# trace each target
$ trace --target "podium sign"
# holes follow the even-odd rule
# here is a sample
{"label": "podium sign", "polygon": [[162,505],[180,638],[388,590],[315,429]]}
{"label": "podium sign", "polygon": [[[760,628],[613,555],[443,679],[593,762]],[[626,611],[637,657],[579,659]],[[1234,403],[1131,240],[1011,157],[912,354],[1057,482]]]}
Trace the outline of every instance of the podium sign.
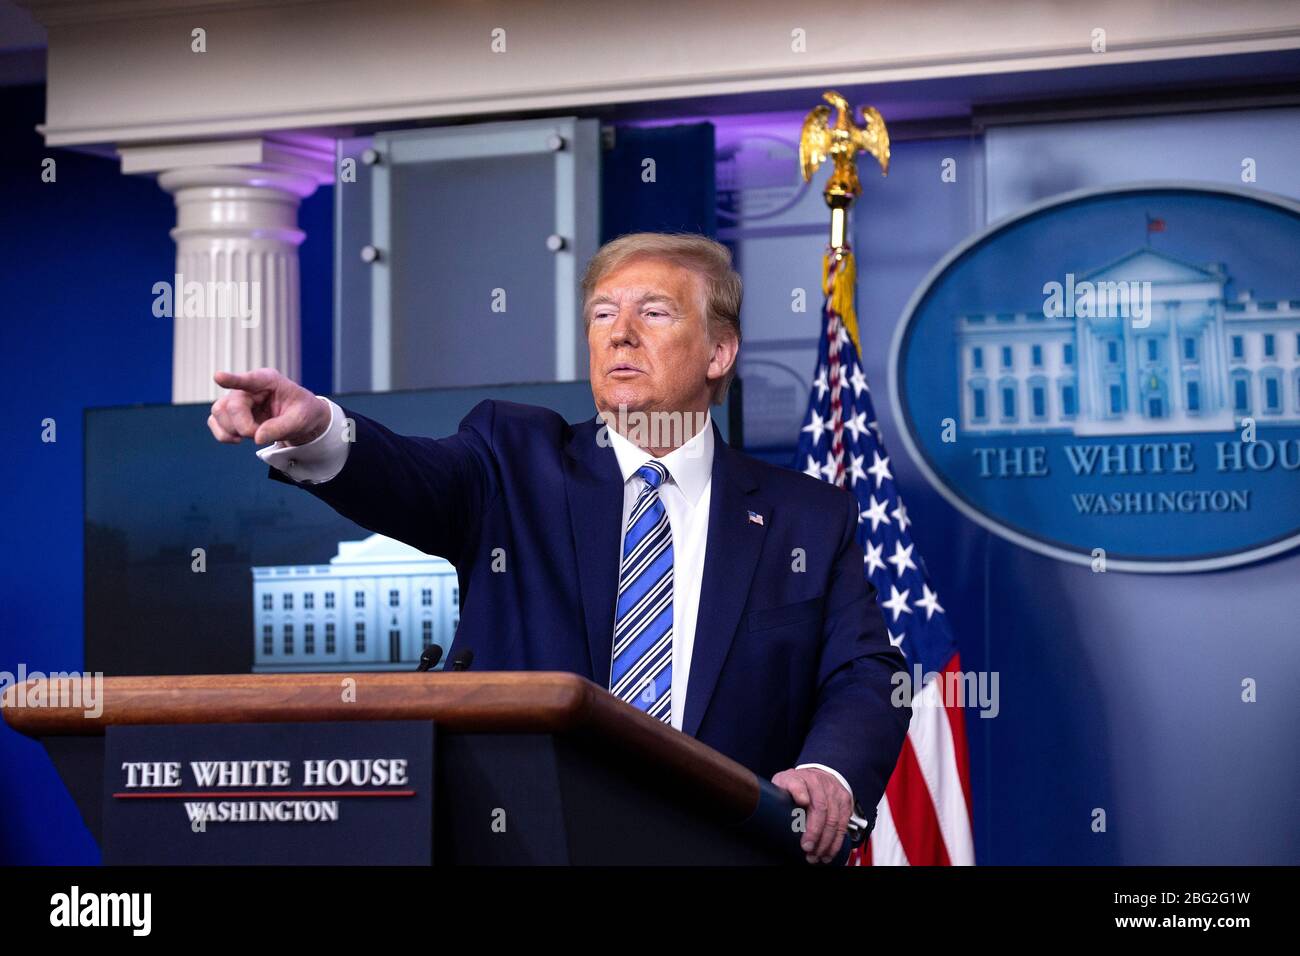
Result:
{"label": "podium sign", "polygon": [[569,672],[358,673],[353,698],[341,698],[337,674],[120,676],[104,678],[102,711],[92,717],[78,702],[42,707],[0,706],[2,721],[44,746],[109,865],[173,864],[382,865],[804,865],[791,796],[745,766],[630,706],[590,681]]}
{"label": "podium sign", "polygon": [[434,723],[418,721],[124,725],[105,728],[103,862],[107,865],[159,864],[244,865],[427,865],[432,862],[433,814]]}

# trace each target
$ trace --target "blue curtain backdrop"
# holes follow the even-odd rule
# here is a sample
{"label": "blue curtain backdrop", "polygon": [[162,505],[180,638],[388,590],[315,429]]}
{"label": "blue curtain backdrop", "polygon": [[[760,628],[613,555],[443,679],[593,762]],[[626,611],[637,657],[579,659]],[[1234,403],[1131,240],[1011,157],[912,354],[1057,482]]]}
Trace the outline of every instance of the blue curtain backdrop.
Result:
{"label": "blue curtain backdrop", "polygon": [[[82,495],[82,412],[87,407],[170,401],[172,320],[153,317],[151,287],[174,274],[175,248],[168,231],[176,224],[172,198],[149,176],[123,176],[113,160],[45,147],[35,128],[45,118],[43,86],[0,88],[0,132],[7,147],[0,151],[0,275],[0,381],[4,397],[0,442],[7,464],[0,472],[0,670],[79,670],[83,665]],[[85,864],[98,862],[98,851],[41,746],[0,726],[0,864]],[[304,385],[327,392],[331,367],[331,188],[324,188],[304,202],[299,219],[308,236],[301,249]],[[57,442],[42,443],[42,420],[55,420]],[[56,160],[56,182],[41,181],[42,161]]]}

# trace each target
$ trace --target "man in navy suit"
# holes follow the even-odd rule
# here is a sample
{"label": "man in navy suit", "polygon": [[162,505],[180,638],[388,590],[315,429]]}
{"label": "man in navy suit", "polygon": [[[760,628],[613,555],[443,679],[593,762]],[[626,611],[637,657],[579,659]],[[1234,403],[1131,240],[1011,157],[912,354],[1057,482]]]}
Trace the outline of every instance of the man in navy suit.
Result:
{"label": "man in navy suit", "polygon": [[892,675],[906,665],[890,642],[856,541],[857,507],[851,493],[797,472],[769,465],[728,448],[709,418],[709,407],[724,400],[739,350],[741,285],[725,247],[703,237],[644,233],[621,237],[598,250],[582,281],[595,417],[572,425],[548,409],[502,401],[480,401],[446,439],[407,437],[311,393],[271,369],[214,377],[228,392],[213,404],[209,427],[222,442],[277,443],[258,452],[276,479],[298,484],[359,524],[454,563],[464,608],[451,652],[472,647],[476,669],[570,671],[594,680],[624,700],[771,779],[808,812],[802,846],[809,861],[829,861],[841,845],[849,822],[869,826],[905,737],[911,709],[891,702]]}

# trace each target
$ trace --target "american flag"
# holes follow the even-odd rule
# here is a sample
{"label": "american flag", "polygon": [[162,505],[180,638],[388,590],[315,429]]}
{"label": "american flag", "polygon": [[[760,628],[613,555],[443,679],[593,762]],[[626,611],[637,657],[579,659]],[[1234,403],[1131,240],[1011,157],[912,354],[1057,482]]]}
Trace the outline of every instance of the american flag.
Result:
{"label": "american flag", "polygon": [[897,489],[856,346],[844,320],[856,325],[853,309],[854,263],[846,249],[841,256],[828,255],[824,275],[824,333],[820,342],[816,375],[798,446],[796,466],[809,475],[849,488],[859,503],[858,541],[864,551],[864,573],[875,587],[891,640],[906,656],[908,672],[914,678],[917,664],[928,678],[921,689],[913,688],[911,724],[898,761],[877,810],[877,822],[867,843],[853,852],[849,865],[969,865],[974,863],[969,760],[962,709],[943,699],[939,675],[960,670],[960,658],[946,615],[908,531],[911,522]]}

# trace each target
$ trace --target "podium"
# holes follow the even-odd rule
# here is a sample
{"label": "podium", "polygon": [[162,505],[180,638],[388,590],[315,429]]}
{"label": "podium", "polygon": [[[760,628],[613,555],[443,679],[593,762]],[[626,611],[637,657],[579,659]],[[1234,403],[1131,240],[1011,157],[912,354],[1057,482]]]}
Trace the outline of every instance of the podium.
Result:
{"label": "podium", "polygon": [[[544,865],[803,864],[804,858],[793,822],[795,805],[787,793],[719,752],[624,703],[590,681],[569,673],[536,672],[338,673],[103,678],[102,711],[93,716],[65,701],[49,700],[42,706],[15,706],[17,686],[7,689],[2,713],[9,726],[44,745],[95,839],[103,845],[105,792],[105,733],[109,727],[364,722],[430,722],[434,729],[432,845],[427,858],[431,864]],[[499,808],[509,808],[511,825],[502,832],[484,824]],[[847,858],[847,840],[836,862]]]}

